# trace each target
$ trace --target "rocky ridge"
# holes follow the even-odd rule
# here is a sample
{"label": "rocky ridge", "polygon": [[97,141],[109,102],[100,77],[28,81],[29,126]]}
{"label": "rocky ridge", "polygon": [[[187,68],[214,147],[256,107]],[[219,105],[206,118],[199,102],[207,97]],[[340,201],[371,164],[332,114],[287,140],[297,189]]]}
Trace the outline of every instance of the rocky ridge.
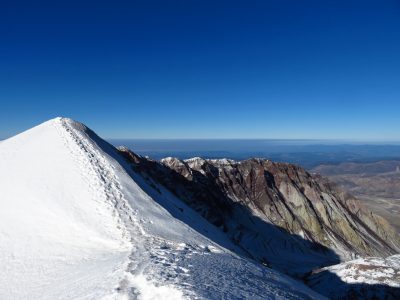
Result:
{"label": "rocky ridge", "polygon": [[125,148],[118,149],[135,171],[140,174],[147,182],[161,193],[159,186],[164,187],[224,232],[251,257],[267,265],[292,275],[301,276],[313,269],[361,256],[389,256],[400,252],[400,240],[393,228],[382,218],[370,212],[355,198],[321,176],[314,176],[298,166],[285,163],[277,163],[263,159],[250,159],[239,162],[227,159],[208,160],[196,157],[185,161],[170,157],[157,161],[140,156]]}

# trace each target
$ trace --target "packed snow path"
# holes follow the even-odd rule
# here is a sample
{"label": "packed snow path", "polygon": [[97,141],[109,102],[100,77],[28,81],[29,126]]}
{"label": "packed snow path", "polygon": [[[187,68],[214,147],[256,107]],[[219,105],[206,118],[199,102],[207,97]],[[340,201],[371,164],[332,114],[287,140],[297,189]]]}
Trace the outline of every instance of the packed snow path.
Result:
{"label": "packed snow path", "polygon": [[[82,174],[90,173],[87,176],[98,178],[99,185],[94,188],[100,192],[105,194],[110,203],[114,205],[115,210],[114,215],[118,214],[121,225],[124,230],[125,235],[129,237],[132,247],[129,257],[129,264],[126,270],[128,273],[122,281],[117,289],[119,293],[134,297],[147,293],[149,297],[155,297],[159,292],[156,287],[147,282],[143,274],[144,269],[152,262],[160,258],[154,253],[161,249],[163,241],[151,236],[147,235],[140,224],[143,220],[138,217],[138,211],[133,211],[123,195],[121,185],[115,172],[115,168],[119,168],[118,173],[124,172],[118,165],[110,163],[111,157],[106,157],[107,155],[85,135],[85,128],[80,124],[67,119],[60,119],[60,123],[63,128],[59,130],[60,135],[64,138],[65,144],[79,163],[82,168]],[[163,296],[167,298],[172,296],[174,298],[181,297],[181,292],[169,287],[161,287],[161,292],[170,294]],[[59,127],[59,123],[54,126]],[[146,291],[146,289],[151,289],[151,291]],[[160,293],[160,300],[162,296]]]}
{"label": "packed snow path", "polygon": [[0,299],[164,299],[258,299],[281,298],[290,299],[321,298],[301,283],[235,255],[206,238],[201,234],[174,217],[162,206],[183,207],[186,217],[198,223],[197,230],[211,233],[226,246],[233,247],[220,232],[159,186],[162,193],[145,193],[134,181],[140,179],[124,165],[116,150],[83,125],[66,118],[56,118],[1,143],[0,148],[0,265],[3,271],[0,275]]}

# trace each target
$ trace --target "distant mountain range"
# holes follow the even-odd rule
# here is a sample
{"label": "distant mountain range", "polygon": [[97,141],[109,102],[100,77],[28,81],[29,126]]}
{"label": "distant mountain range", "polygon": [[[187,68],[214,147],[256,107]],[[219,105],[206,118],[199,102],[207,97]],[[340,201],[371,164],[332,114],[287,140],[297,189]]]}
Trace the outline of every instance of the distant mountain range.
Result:
{"label": "distant mountain range", "polygon": [[202,157],[206,159],[227,158],[237,160],[242,160],[254,157],[261,157],[280,162],[286,162],[298,164],[308,169],[311,169],[322,164],[339,164],[345,162],[373,162],[383,160],[397,159],[400,160],[400,143],[386,143],[359,142],[320,140],[275,140],[261,139],[257,140],[251,139],[247,140],[235,139],[200,139],[182,139],[178,140],[146,139],[110,139],[109,142],[116,146],[123,145],[131,149],[134,149],[137,154],[150,157],[157,160],[167,157],[176,157],[180,159],[187,159],[193,157]]}

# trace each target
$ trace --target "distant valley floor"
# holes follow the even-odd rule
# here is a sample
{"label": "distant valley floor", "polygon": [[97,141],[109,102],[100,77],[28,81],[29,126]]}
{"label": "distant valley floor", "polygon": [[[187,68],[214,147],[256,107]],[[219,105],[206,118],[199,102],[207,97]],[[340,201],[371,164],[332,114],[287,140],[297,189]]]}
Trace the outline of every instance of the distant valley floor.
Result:
{"label": "distant valley floor", "polygon": [[370,209],[388,220],[397,230],[400,233],[400,161],[396,160],[389,160],[370,163],[344,163],[337,165],[320,165],[310,171],[328,177],[345,190],[353,194],[362,201]]}
{"label": "distant valley floor", "polygon": [[400,211],[400,198],[387,198],[379,197],[372,195],[356,195],[358,199],[362,200],[363,202],[369,209],[385,218],[386,218],[396,229],[400,234],[400,217],[399,219]]}

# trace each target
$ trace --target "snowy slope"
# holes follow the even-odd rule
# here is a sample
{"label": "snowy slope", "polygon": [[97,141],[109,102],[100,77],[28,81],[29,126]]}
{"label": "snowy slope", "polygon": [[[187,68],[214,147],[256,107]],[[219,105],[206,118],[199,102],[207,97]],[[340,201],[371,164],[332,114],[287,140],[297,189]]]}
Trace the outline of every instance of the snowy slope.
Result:
{"label": "snowy slope", "polygon": [[69,137],[61,125],[61,120],[53,120],[41,125],[1,143],[0,154],[0,262],[3,271],[0,275],[0,298],[29,298],[38,299],[46,294],[46,298],[76,298],[86,296],[93,298],[113,291],[118,284],[126,263],[131,246],[129,240],[119,224],[119,219],[107,196],[103,191],[103,185],[87,157],[80,155],[80,149]]}
{"label": "snowy slope", "polygon": [[[201,299],[258,299],[281,298],[287,299],[322,298],[302,284],[279,273],[232,254],[227,248],[234,247],[224,236],[186,207],[170,197],[146,194],[134,181],[135,174],[125,170],[124,162],[115,149],[81,124],[65,118],[56,118],[1,143],[0,148],[0,265],[2,269],[0,276],[0,299],[176,299],[184,298]],[[196,230],[174,217],[173,211],[182,212],[183,208]],[[219,246],[200,234],[203,229],[221,236]]]}
{"label": "snowy slope", "polygon": [[361,258],[317,270],[309,276],[308,281],[313,288],[332,299],[400,299],[400,255],[395,255],[387,258],[371,257]]}

